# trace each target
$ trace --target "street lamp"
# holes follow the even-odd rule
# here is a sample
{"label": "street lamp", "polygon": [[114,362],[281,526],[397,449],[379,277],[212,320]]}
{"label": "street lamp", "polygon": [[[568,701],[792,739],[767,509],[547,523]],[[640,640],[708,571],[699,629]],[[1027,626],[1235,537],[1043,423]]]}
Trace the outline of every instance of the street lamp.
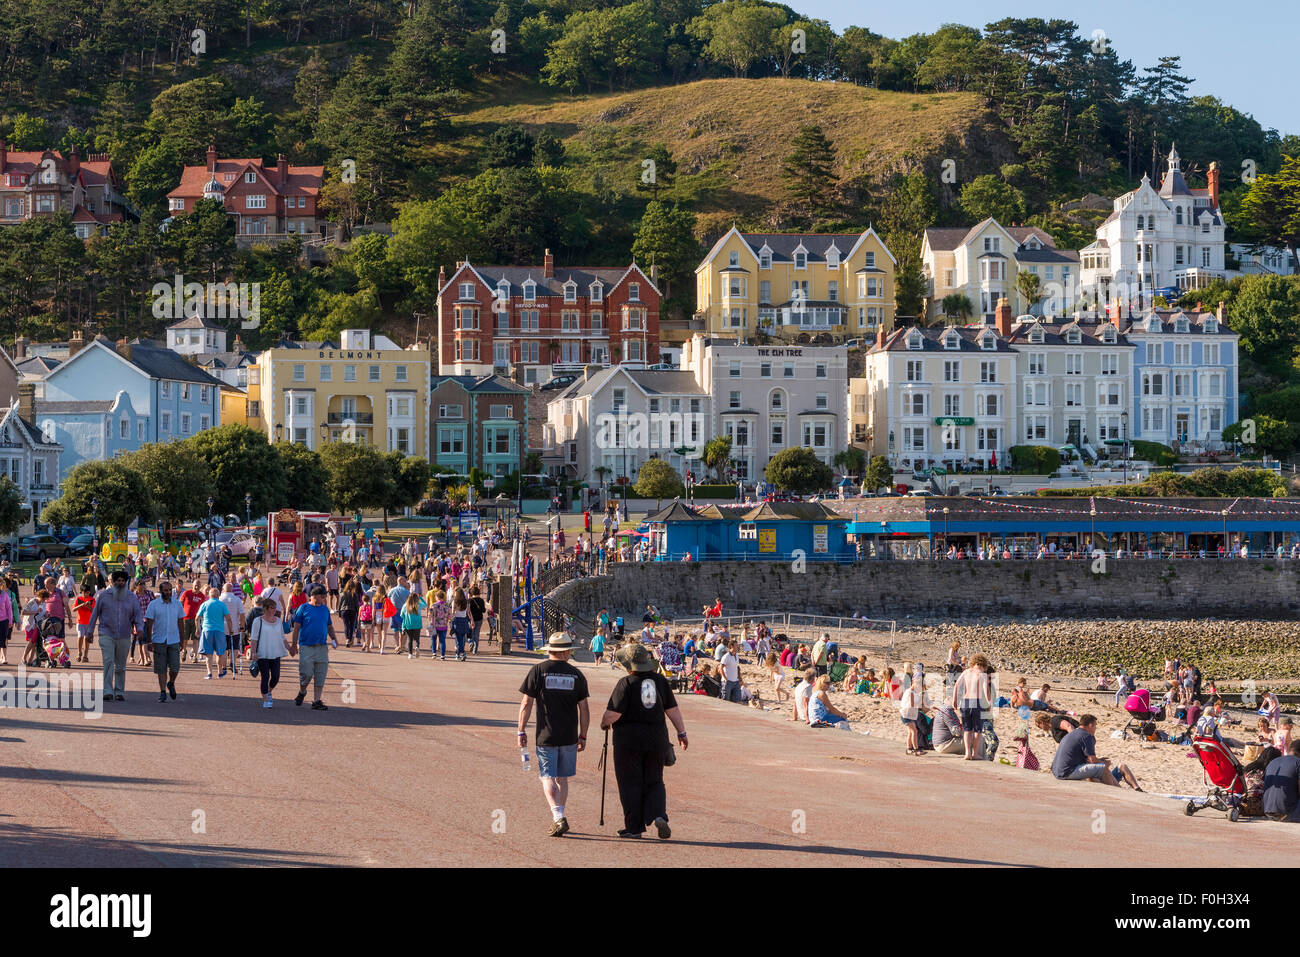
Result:
{"label": "street lamp", "polygon": [[282,438],[284,427],[282,423],[278,423],[275,425],[276,439],[277,443],[283,440]]}
{"label": "street lamp", "polygon": [[246,514],[246,525],[251,531],[251,492],[246,492],[245,496]]}
{"label": "street lamp", "polygon": [[93,541],[93,547],[98,551],[98,537],[99,529],[97,517],[98,501],[97,497],[93,497],[91,502],[92,506],[93,517],[92,522],[94,534]]}
{"label": "street lamp", "polygon": [[1095,508],[1090,508],[1091,526],[1090,540],[1088,554],[1091,555],[1095,549],[1095,518],[1097,513]]}
{"label": "street lamp", "polygon": [[946,553],[948,546],[947,540],[949,515],[950,510],[948,506],[944,506],[943,510],[944,518],[944,538],[943,542],[944,552]]}
{"label": "street lamp", "polygon": [[327,423],[323,421],[319,425],[321,436],[322,444],[327,441],[329,432]]}
{"label": "street lamp", "polygon": [[208,544],[210,549],[213,543],[213,514],[214,500],[210,495],[206,502],[208,510],[207,528],[208,536]]}
{"label": "street lamp", "polygon": [[1128,453],[1127,444],[1128,440],[1127,431],[1127,426],[1129,414],[1127,410],[1121,412],[1122,432],[1122,450],[1124,477],[1124,484],[1127,484],[1127,457]]}
{"label": "street lamp", "polygon": [[1227,524],[1228,509],[1224,509],[1221,514],[1223,518],[1223,536],[1224,540],[1223,547],[1223,553],[1225,558],[1229,557],[1228,549]]}

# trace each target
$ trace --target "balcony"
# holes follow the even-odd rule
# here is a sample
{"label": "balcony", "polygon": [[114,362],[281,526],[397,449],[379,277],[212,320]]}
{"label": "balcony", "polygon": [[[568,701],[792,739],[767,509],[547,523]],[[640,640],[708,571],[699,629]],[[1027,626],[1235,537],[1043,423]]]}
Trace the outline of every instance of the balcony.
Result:
{"label": "balcony", "polygon": [[373,413],[358,413],[330,412],[327,415],[327,423],[330,425],[341,425],[347,422],[350,422],[356,425],[373,425],[374,419]]}

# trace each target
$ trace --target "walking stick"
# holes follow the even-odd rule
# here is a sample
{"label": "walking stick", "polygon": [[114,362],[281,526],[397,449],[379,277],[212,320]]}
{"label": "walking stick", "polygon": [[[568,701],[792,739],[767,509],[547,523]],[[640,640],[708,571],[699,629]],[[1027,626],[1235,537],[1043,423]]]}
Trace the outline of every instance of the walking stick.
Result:
{"label": "walking stick", "polygon": [[602,770],[602,786],[600,816],[599,822],[600,826],[604,827],[604,820],[605,798],[607,774],[607,762],[609,742],[609,728],[605,728],[605,738],[602,755],[600,762]]}

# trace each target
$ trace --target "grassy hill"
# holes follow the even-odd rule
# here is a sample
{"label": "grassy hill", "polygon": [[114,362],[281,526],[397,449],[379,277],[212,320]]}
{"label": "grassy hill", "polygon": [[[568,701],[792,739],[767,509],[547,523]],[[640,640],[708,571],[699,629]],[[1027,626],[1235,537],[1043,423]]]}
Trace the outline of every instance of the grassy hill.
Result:
{"label": "grassy hill", "polygon": [[443,160],[472,170],[484,139],[498,123],[518,123],[534,132],[547,128],[565,142],[570,163],[594,190],[633,191],[639,179],[646,149],[657,142],[665,144],[679,163],[678,182],[669,196],[692,202],[700,217],[701,235],[715,234],[738,217],[759,226],[783,203],[779,167],[800,124],[818,123],[838,149],[838,173],[843,184],[923,168],[938,173],[942,159],[954,158],[962,182],[1012,160],[1015,154],[977,95],[961,93],[913,94],[882,91],[847,84],[790,79],[732,79],[728,77],[631,92],[571,97],[542,87],[503,86],[492,90],[454,120],[456,139],[443,148]]}

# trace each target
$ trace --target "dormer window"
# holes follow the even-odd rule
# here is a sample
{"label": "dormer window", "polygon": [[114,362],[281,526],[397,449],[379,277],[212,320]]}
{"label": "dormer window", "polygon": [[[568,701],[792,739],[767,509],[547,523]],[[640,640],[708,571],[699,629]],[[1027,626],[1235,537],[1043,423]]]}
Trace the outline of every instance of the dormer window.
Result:
{"label": "dormer window", "polygon": [[564,301],[569,303],[576,302],[576,298],[577,288],[576,283],[571,280],[564,285]]}
{"label": "dormer window", "polygon": [[981,339],[981,348],[985,351],[995,351],[997,344],[997,337],[990,333],[986,333]]}
{"label": "dormer window", "polygon": [[838,268],[840,261],[840,255],[837,248],[833,245],[826,251],[826,264],[828,268]]}
{"label": "dormer window", "polygon": [[1206,333],[1218,333],[1219,330],[1217,318],[1206,318],[1203,322],[1203,331]]}
{"label": "dormer window", "polygon": [[1146,327],[1146,331],[1151,332],[1162,332],[1162,324],[1158,317],[1152,316],[1147,322]]}
{"label": "dormer window", "polygon": [[771,250],[765,247],[760,252],[759,259],[760,269],[771,269],[772,263],[772,257]]}
{"label": "dormer window", "polygon": [[507,301],[509,298],[509,284],[507,280],[501,279],[497,285],[497,299],[503,302]]}
{"label": "dormer window", "polygon": [[1042,343],[1044,340],[1044,332],[1040,326],[1035,326],[1030,332],[1028,338],[1031,343]]}
{"label": "dormer window", "polygon": [[590,286],[589,295],[592,302],[601,302],[603,299],[603,287],[601,283],[595,282]]}
{"label": "dormer window", "polygon": [[960,338],[958,334],[954,332],[950,332],[944,336],[944,348],[948,350],[958,350],[960,347]]}
{"label": "dormer window", "polygon": [[528,278],[523,285],[523,297],[526,302],[533,302],[536,298],[536,283],[532,280]]}
{"label": "dormer window", "polygon": [[910,350],[921,350],[923,347],[923,338],[920,333],[914,331],[907,336],[907,348]]}
{"label": "dormer window", "polygon": [[1115,329],[1112,325],[1108,324],[1103,330],[1101,336],[1102,343],[1113,344],[1117,341],[1117,335]]}
{"label": "dormer window", "polygon": [[729,267],[739,267],[739,253],[736,251],[731,251],[729,255]]}
{"label": "dormer window", "polygon": [[1066,340],[1068,344],[1076,345],[1081,343],[1081,332],[1076,328],[1074,329],[1070,329],[1066,334]]}
{"label": "dormer window", "polygon": [[807,260],[807,253],[802,250],[794,252],[794,267],[801,270],[806,268]]}
{"label": "dormer window", "polygon": [[1189,323],[1186,317],[1179,317],[1175,323],[1175,331],[1181,333],[1185,333],[1189,331]]}

